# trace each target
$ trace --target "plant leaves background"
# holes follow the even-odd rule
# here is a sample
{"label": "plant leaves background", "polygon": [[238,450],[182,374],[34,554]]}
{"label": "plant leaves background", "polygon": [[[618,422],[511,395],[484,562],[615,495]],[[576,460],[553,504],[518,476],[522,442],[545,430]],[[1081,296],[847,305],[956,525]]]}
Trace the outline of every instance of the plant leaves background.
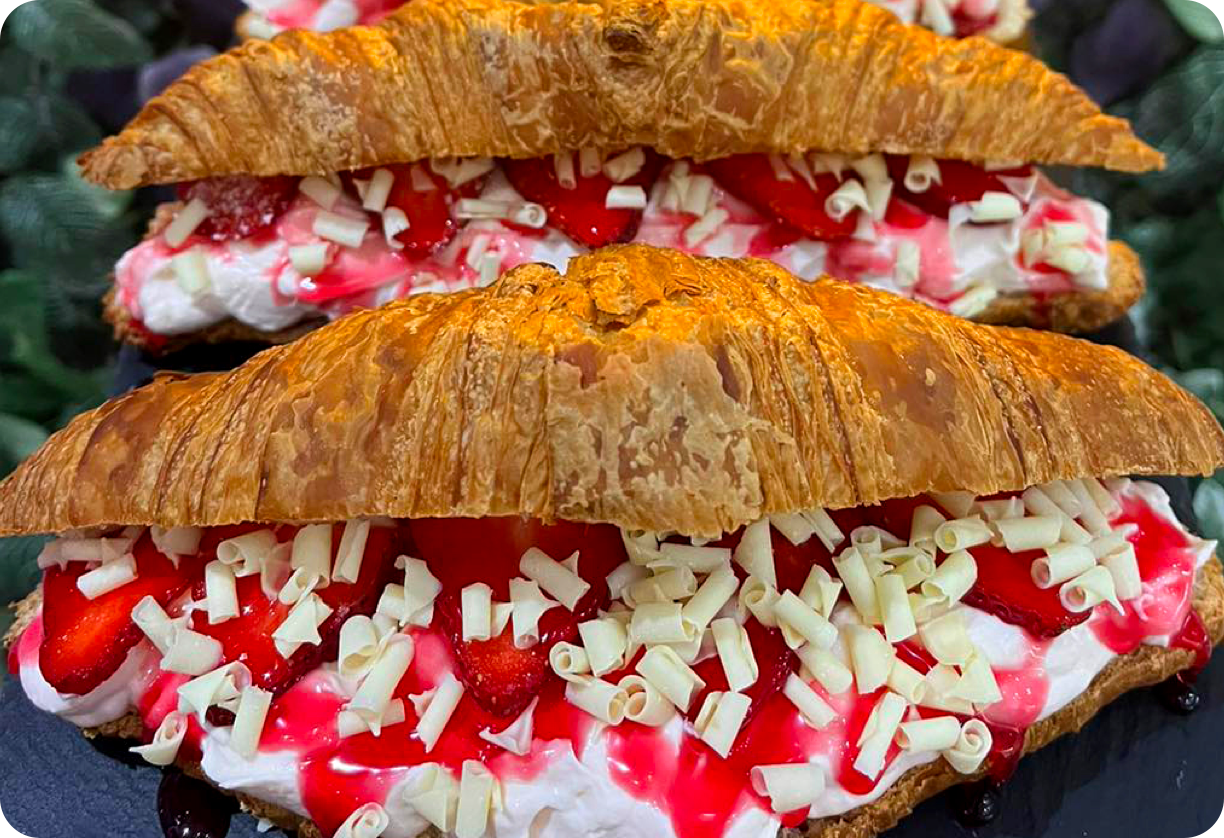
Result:
{"label": "plant leaves background", "polygon": [[[143,98],[154,95],[191,63],[227,46],[240,0],[34,0],[16,9],[0,33],[0,476],[78,411],[99,404],[113,381],[115,349],[101,320],[99,302],[115,260],[139,235],[161,193],[115,194],[84,184],[75,173],[74,156],[131,118]],[[1056,69],[1066,72],[1113,113],[1132,119],[1138,133],[1168,156],[1166,171],[1138,177],[1087,170],[1055,172],[1069,187],[1107,202],[1113,213],[1113,234],[1131,243],[1143,256],[1149,279],[1149,294],[1131,316],[1154,361],[1202,398],[1218,416],[1224,416],[1224,187],[1224,31],[1194,0],[1035,0],[1034,49]],[[0,539],[0,603],[20,598],[37,582],[34,560],[43,539]],[[1224,537],[1224,480],[1201,481],[1194,504],[1205,536]]]}

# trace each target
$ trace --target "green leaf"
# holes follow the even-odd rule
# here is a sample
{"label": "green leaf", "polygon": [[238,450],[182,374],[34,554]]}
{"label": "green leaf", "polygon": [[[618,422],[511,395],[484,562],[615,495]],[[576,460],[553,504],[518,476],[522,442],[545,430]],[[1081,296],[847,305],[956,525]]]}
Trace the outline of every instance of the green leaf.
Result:
{"label": "green leaf", "polygon": [[6,472],[34,452],[47,439],[48,433],[39,425],[15,415],[0,413],[0,470]]}
{"label": "green leaf", "polygon": [[29,100],[12,96],[0,96],[0,173],[7,173],[17,170],[27,163],[39,144],[39,132],[36,128],[36,112]]}
{"label": "green leaf", "polygon": [[0,184],[0,231],[11,244],[19,245],[23,250],[43,254],[53,259],[64,257],[90,247],[100,238],[106,227],[105,220],[90,201],[84,200],[73,184],[60,175],[22,173],[12,177]]}
{"label": "green leaf", "polygon": [[0,94],[26,95],[33,84],[35,77],[36,62],[33,56],[9,42],[0,40]]}
{"label": "green leaf", "polygon": [[1224,539],[1224,486],[1212,479],[1203,481],[1198,487],[1193,498],[1193,508],[1198,521],[1200,533],[1206,538],[1217,539]]}
{"label": "green leaf", "polygon": [[1171,13],[1188,33],[1200,41],[1207,43],[1217,43],[1224,42],[1224,28],[1214,13],[1206,6],[1194,0],[1165,0],[1166,5]]}
{"label": "green leaf", "polygon": [[52,93],[34,103],[37,113],[39,134],[47,150],[65,150],[78,152],[95,145],[102,140],[102,132],[90,116],[74,101],[63,95]]}
{"label": "green leaf", "polygon": [[22,599],[38,585],[39,571],[37,567],[37,557],[42,548],[51,539],[43,536],[22,536],[18,537],[0,538],[0,606]]}
{"label": "green leaf", "polygon": [[17,45],[37,57],[54,62],[61,68],[108,68],[135,65],[152,58],[152,50],[137,30],[125,21],[105,11],[89,0],[33,0],[17,7],[8,18],[5,30]]}
{"label": "green leaf", "polygon": [[1161,78],[1140,97],[1131,115],[1137,133],[1167,155],[1167,166],[1164,171],[1150,173],[1138,182],[1149,195],[1185,206],[1193,204],[1194,196],[1203,196],[1204,187],[1214,187],[1224,175],[1224,47],[1201,46],[1184,62]]}

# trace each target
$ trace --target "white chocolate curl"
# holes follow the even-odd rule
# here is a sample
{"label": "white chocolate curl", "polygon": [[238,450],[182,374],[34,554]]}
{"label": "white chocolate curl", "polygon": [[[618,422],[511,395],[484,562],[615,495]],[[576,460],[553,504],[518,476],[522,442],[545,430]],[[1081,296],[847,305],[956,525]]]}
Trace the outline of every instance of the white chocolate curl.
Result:
{"label": "white chocolate curl", "polygon": [[1066,609],[1074,613],[1079,613],[1090,610],[1102,602],[1109,602],[1119,614],[1125,612],[1118,599],[1113,578],[1109,570],[1102,566],[1095,566],[1065,583],[1059,591],[1060,600]]}
{"label": "white chocolate curl", "polygon": [[959,773],[968,775],[978,771],[993,745],[992,735],[986,725],[980,719],[970,719],[964,723],[954,746],[942,752],[947,762]]}
{"label": "white chocolate curl", "polygon": [[954,747],[961,736],[961,723],[952,715],[901,723],[896,738],[897,744],[904,750],[914,752],[943,751]]}
{"label": "white chocolate curl", "polygon": [[738,582],[729,563],[718,568],[707,577],[696,592],[682,608],[682,618],[685,624],[685,632],[689,635],[700,635],[708,626],[713,618],[736,593]]}
{"label": "white chocolate curl", "polygon": [[492,623],[492,592],[490,587],[483,583],[474,583],[463,588],[461,592],[461,627],[463,641],[480,640],[487,640],[491,637]]}
{"label": "white chocolate curl", "polygon": [[802,601],[797,595],[790,591],[783,592],[774,606],[774,613],[786,643],[791,649],[795,649],[807,642],[821,648],[831,648],[838,638],[837,629],[817,611]]}
{"label": "white chocolate curl", "polygon": [[526,577],[537,584],[554,599],[571,611],[575,609],[579,601],[590,590],[590,585],[575,573],[537,548],[531,547],[522,555],[520,562],[520,571]]}
{"label": "white chocolate curl", "polygon": [[673,718],[676,712],[673,704],[664,697],[650,682],[638,675],[627,675],[617,684],[626,697],[625,718],[633,722],[653,727],[661,727]]}
{"label": "white chocolate curl", "polygon": [[1125,547],[1117,552],[1107,555],[1100,560],[1100,564],[1108,570],[1113,578],[1117,597],[1121,600],[1128,600],[1136,598],[1142,594],[1142,582],[1133,545],[1127,543]]}
{"label": "white chocolate curl", "polygon": [[386,830],[390,824],[390,819],[382,806],[376,803],[367,803],[355,810],[342,824],[334,834],[334,838],[379,838]]}
{"label": "white chocolate curl", "polygon": [[240,578],[259,573],[262,563],[276,547],[277,539],[272,530],[266,528],[251,532],[220,542],[216,549],[217,560],[234,569],[234,576]]}
{"label": "white chocolate curl", "polygon": [[579,680],[572,680],[567,683],[565,694],[567,701],[603,722],[614,726],[620,724],[625,718],[628,696],[621,687],[598,678],[587,676]]}
{"label": "white chocolate curl", "polygon": [[151,742],[130,748],[130,752],[140,755],[150,764],[158,766],[168,766],[174,763],[189,726],[188,717],[181,712],[173,711],[165,716],[154,733]]}
{"label": "white chocolate curl", "polygon": [[913,636],[917,630],[914,615],[911,608],[904,579],[899,573],[885,573],[875,579],[877,598],[883,621],[886,639],[891,643],[899,643]]}
{"label": "white chocolate curl", "polygon": [[932,492],[927,494],[942,508],[955,519],[968,517],[976,499],[972,493],[961,491],[951,492]]}
{"label": "white chocolate curl", "polygon": [[853,685],[854,677],[851,671],[832,651],[806,645],[796,650],[805,670],[813,678],[831,695],[838,695],[843,693]]}
{"label": "white chocolate curl", "polygon": [[484,765],[474,760],[464,760],[462,767],[455,823],[455,838],[481,838],[485,833],[488,825],[489,815],[495,797],[497,780]]}
{"label": "white chocolate curl", "polygon": [[925,648],[941,663],[959,665],[967,663],[975,651],[960,614],[954,611],[924,623],[919,629],[919,635]]}
{"label": "white chocolate curl", "polygon": [[1000,519],[992,523],[998,538],[991,540],[1002,545],[1011,552],[1019,552],[1052,547],[1058,543],[1062,527],[1063,517],[1049,515]]}
{"label": "white chocolate curl", "polygon": [[963,665],[960,679],[948,694],[952,698],[964,699],[978,706],[987,706],[1003,699],[989,662],[982,654],[975,652],[967,664]]}
{"label": "white chocolate curl", "polygon": [[957,603],[976,583],[978,572],[976,562],[970,553],[962,549],[947,556],[937,567],[932,575],[922,583],[921,591],[925,596],[951,604]]}
{"label": "white chocolate curl", "polygon": [[838,713],[823,700],[808,683],[794,673],[790,673],[783,689],[784,696],[796,707],[807,724],[816,729],[823,729],[838,717]]}
{"label": "white chocolate curl", "polygon": [[559,642],[554,645],[550,651],[550,665],[554,672],[566,681],[575,682],[591,672],[589,659],[584,648],[567,642]]}
{"label": "white chocolate curl", "polygon": [[381,728],[381,721],[393,693],[411,663],[415,648],[412,638],[407,635],[396,635],[390,639],[349,703],[346,708],[360,716],[375,733]]}
{"label": "white chocolate curl", "polygon": [[408,625],[427,627],[432,623],[434,603],[442,587],[440,581],[432,574],[424,561],[416,558],[402,557],[405,574],[405,581],[403,589],[403,614],[399,621],[401,626]]}
{"label": "white chocolate curl", "polygon": [[914,509],[911,521],[910,545],[933,555],[937,552],[934,537],[938,527],[945,523],[945,518],[935,507],[927,505],[920,505]]}
{"label": "white chocolate curl", "polygon": [[934,538],[936,546],[945,553],[952,553],[990,542],[992,535],[990,528],[977,515],[948,521],[938,527],[935,532]]}
{"label": "white chocolate curl", "polygon": [[222,644],[214,638],[188,629],[184,626],[179,628],[174,632],[172,644],[162,659],[160,666],[165,671],[194,676],[200,676],[216,668],[220,663],[224,654]]}
{"label": "white chocolate curl", "polygon": [[1056,516],[1062,520],[1062,527],[1060,533],[1060,540],[1075,544],[1088,544],[1092,539],[1091,535],[1069,516],[1041,488],[1033,486],[1025,490],[1021,496],[1026,509],[1033,516]]}
{"label": "white chocolate curl", "polygon": [[165,528],[154,525],[150,529],[150,535],[154,545],[162,554],[174,558],[185,555],[194,555],[198,550],[203,531],[202,527],[177,527]]}
{"label": "white chocolate curl", "polygon": [[767,585],[764,581],[753,576],[749,576],[740,587],[739,598],[739,604],[750,612],[759,622],[768,627],[777,627],[777,622],[774,608],[779,599],[779,593],[771,586]]}
{"label": "white chocolate curl", "polygon": [[730,548],[664,543],[659,546],[662,566],[671,567],[686,567],[697,573],[712,573],[729,564],[732,556]]}
{"label": "white chocolate curl", "polygon": [[488,729],[481,730],[478,735],[483,739],[521,757],[530,753],[533,730],[534,712],[539,700],[537,696],[528,706],[513,722],[502,730],[495,733]]}
{"label": "white chocolate curl", "polygon": [[731,618],[721,618],[713,621],[711,628],[717,652],[731,691],[743,691],[757,681],[759,670],[746,629]]}
{"label": "white chocolate curl", "polygon": [[129,554],[107,562],[96,568],[81,575],[76,582],[78,590],[88,599],[92,600],[126,585],[137,577],[135,558]]}
{"label": "white chocolate curl", "polygon": [[817,765],[806,763],[757,766],[751,769],[750,777],[753,788],[756,793],[769,799],[773,812],[781,814],[810,808],[824,791],[825,781],[822,769]]}
{"label": "white chocolate curl", "polygon": [[212,561],[206,565],[204,574],[207,605],[208,620],[211,625],[215,625],[238,616],[239,612],[235,575],[231,567],[220,561]]}
{"label": "white chocolate curl", "polygon": [[716,753],[725,758],[733,746],[750,706],[750,699],[744,694],[733,692],[709,692],[706,697],[705,701],[694,723],[694,728],[700,739],[712,748]]}
{"label": "white chocolate curl", "polygon": [[427,753],[432,751],[448,723],[464,692],[463,685],[449,672],[438,685],[417,724],[416,731]]}
{"label": "white chocolate curl", "polygon": [[694,695],[704,689],[706,684],[679,656],[674,649],[667,646],[650,647],[637,664],[637,672],[641,675],[665,697],[681,710],[687,711]]}
{"label": "white chocolate curl", "polygon": [[846,625],[842,629],[854,673],[857,691],[861,694],[869,694],[885,684],[895,658],[895,648],[880,632],[873,628],[859,625]]}
{"label": "white chocolate curl", "polygon": [[242,691],[236,712],[230,740],[230,745],[237,754],[245,759],[250,760],[256,755],[261,735],[272,700],[271,693],[253,686],[247,686]]}
{"label": "white chocolate curl", "polygon": [[158,602],[151,596],[146,596],[133,608],[132,615],[133,621],[149,639],[161,654],[165,655],[173,644],[175,635],[177,630],[173,622]]}
{"label": "white chocolate curl", "polygon": [[331,578],[338,582],[357,583],[360,574],[370,527],[370,520],[348,520],[345,525],[336,556]]}
{"label": "white chocolate curl", "polygon": [[733,560],[744,569],[746,573],[759,579],[769,586],[776,588],[776,572],[772,545],[771,526],[768,519],[761,519],[746,527],[733,555]]}
{"label": "white chocolate curl", "polygon": [[436,763],[424,763],[401,793],[405,801],[432,825],[445,834],[453,831],[457,812],[459,795],[459,784],[445,767]]}
{"label": "white chocolate curl", "polygon": [[319,629],[333,611],[317,594],[311,593],[304,597],[292,608],[284,621],[273,631],[272,636],[278,652],[285,658],[290,658],[302,644],[319,645],[322,641]]}
{"label": "white chocolate curl", "polygon": [[1054,587],[1083,573],[1096,565],[1096,560],[1091,551],[1086,546],[1071,544],[1061,544],[1046,551],[1046,557],[1035,560],[1031,567],[1032,578],[1037,587],[1044,589]]}
{"label": "white chocolate curl", "polygon": [[184,713],[195,713],[201,722],[209,707],[214,705],[223,706],[231,705],[235,709],[241,692],[251,681],[250,671],[245,665],[238,662],[232,662],[181,685],[178,689],[178,711]]}
{"label": "white chocolate curl", "polygon": [[873,623],[879,620],[879,607],[873,578],[867,568],[864,558],[859,550],[852,546],[833,559],[834,565],[852,602],[864,621]]}
{"label": "white chocolate curl", "polygon": [[908,706],[904,698],[892,692],[886,692],[873,709],[859,740],[860,751],[853,764],[856,771],[873,780],[882,772],[888,749],[891,745]]}
{"label": "white chocolate curl", "polygon": [[814,564],[798,596],[800,600],[809,606],[818,610],[825,619],[829,619],[843,589],[843,585],[840,581],[834,580],[824,568]]}
{"label": "white chocolate curl", "polygon": [[623,667],[628,641],[627,633],[624,624],[611,616],[579,623],[578,628],[592,673],[598,677]]}
{"label": "white chocolate curl", "polygon": [[886,684],[890,689],[905,698],[910,704],[921,704],[925,698],[928,687],[923,675],[900,659],[895,659]]}
{"label": "white chocolate curl", "polygon": [[634,611],[630,626],[630,633],[635,642],[644,645],[683,643],[693,640],[697,633],[691,625],[686,625],[682,615],[682,606],[678,603],[647,603],[638,606]]}

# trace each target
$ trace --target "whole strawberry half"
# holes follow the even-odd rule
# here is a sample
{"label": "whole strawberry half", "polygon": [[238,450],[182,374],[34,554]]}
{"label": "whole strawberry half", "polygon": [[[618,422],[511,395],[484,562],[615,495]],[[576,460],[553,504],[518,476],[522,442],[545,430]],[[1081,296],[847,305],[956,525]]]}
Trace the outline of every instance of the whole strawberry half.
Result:
{"label": "whole strawberry half", "polygon": [[219,241],[246,238],[272,225],[285,211],[296,195],[299,178],[286,176],[258,177],[243,175],[235,175],[201,180],[178,185],[178,195],[185,203],[198,198],[209,208],[209,215],[195,230],[194,234]]}
{"label": "whole strawberry half", "polygon": [[605,206],[609,190],[616,185],[641,187],[648,196],[664,164],[664,158],[646,148],[644,163],[638,173],[618,185],[601,172],[588,177],[575,172],[576,186],[569,189],[563,187],[558,179],[552,157],[502,161],[503,169],[514,188],[525,198],[544,207],[548,214],[548,224],[580,244],[593,249],[616,243],[630,242],[635,236],[642,219],[642,211],[634,209],[610,209]]}
{"label": "whole strawberry half", "polygon": [[842,184],[833,174],[824,173],[813,175],[813,186],[796,171],[791,180],[779,179],[768,156],[763,154],[741,154],[709,161],[702,165],[725,190],[751,206],[767,218],[795,229],[816,240],[834,240],[848,238],[856,228],[858,214],[853,212],[840,220],[833,219],[825,209],[826,201]]}
{"label": "whole strawberry half", "polygon": [[39,653],[40,668],[46,681],[61,694],[83,695],[96,688],[119,669],[129,652],[145,636],[131,618],[132,609],[146,596],[151,596],[165,608],[202,577],[203,562],[193,557],[181,557],[178,568],[155,548],[147,532],[133,545],[137,574],[136,579],[91,601],[78,589],[77,580],[91,568],[86,563],[72,562],[62,568],[50,567],[44,575],[43,638]]}
{"label": "whole strawberry half", "polygon": [[[288,658],[282,657],[271,636],[289,614],[291,606],[280,602],[275,594],[270,598],[263,592],[258,574],[237,579],[239,615],[216,625],[210,625],[206,609],[192,611],[191,629],[220,640],[223,650],[223,662],[239,661],[250,669],[253,684],[276,695],[283,693],[307,673],[325,661],[336,658],[340,628],[351,615],[373,613],[383,590],[395,573],[395,560],[403,545],[403,533],[398,528],[370,527],[360,573],[356,583],[333,582],[316,592],[333,611],[319,628],[322,644],[303,644]],[[292,539],[295,527],[276,528],[281,542]],[[198,601],[205,598],[203,579],[196,584],[192,597]],[[339,544],[344,525],[336,524],[333,536],[333,545]],[[205,554],[209,560],[216,556],[214,542],[211,555]]]}
{"label": "whole strawberry half", "polygon": [[[577,637],[577,623],[592,617],[608,600],[606,576],[626,559],[619,532],[614,526],[560,522],[548,526],[534,519],[532,518],[420,519],[410,522],[415,546],[444,587],[437,600],[439,624],[449,639],[457,661],[458,675],[481,708],[502,717],[518,715],[554,676],[548,664],[548,652],[555,643]],[[465,586],[481,581],[492,588],[495,601],[509,601],[509,579],[521,576],[518,569],[522,554],[533,545],[560,562],[579,550],[579,575],[592,585],[572,613],[560,605],[549,610],[540,618],[540,642],[526,649],[515,648],[511,627],[487,641],[462,640],[460,593]]]}

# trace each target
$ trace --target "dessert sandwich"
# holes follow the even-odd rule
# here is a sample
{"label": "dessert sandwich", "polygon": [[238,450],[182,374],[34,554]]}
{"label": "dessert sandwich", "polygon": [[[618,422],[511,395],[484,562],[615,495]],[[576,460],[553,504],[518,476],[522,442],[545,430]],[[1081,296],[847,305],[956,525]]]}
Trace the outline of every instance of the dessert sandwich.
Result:
{"label": "dessert sandwich", "polygon": [[[1009,43],[1021,39],[1031,13],[1024,0],[872,0],[875,4],[890,11],[905,23],[921,25],[945,36],[960,38],[979,35],[1001,43]],[[402,4],[404,0],[246,0],[250,9],[239,18],[236,27],[239,38],[270,38],[288,29],[328,31],[355,25],[373,25],[380,22]]]}
{"label": "dessert sandwich", "polygon": [[510,0],[414,0],[376,27],[357,27],[323,35],[295,30],[198,65],[149,104],[125,130],[82,158],[86,177],[112,189],[175,182],[182,201],[161,206],[146,239],[120,259],[106,310],[122,339],[165,352],[192,342],[243,339],[282,343],[342,313],[425,291],[448,291],[483,285],[517,264],[542,261],[561,269],[571,257],[608,244],[637,241],[704,255],[767,258],[807,280],[822,275],[880,287],[971,319],[1085,332],[1121,316],[1142,294],[1143,276],[1134,252],[1108,238],[1108,211],[1051,183],[1037,163],[1142,171],[1162,165],[1162,157],[1134,136],[1125,121],[1102,114],[1078,88],[1028,55],[979,39],[943,39],[858,0],[785,4],[685,0],[531,5]]}
{"label": "dessert sandwich", "polygon": [[766,260],[718,260],[630,245],[574,257],[563,277],[545,265],[518,266],[486,289],[420,296],[350,315],[227,373],[163,377],[71,421],[0,486],[0,533],[57,533],[39,558],[46,577],[9,634],[10,665],[33,704],[88,729],[141,739],[133,748],[155,765],[177,763],[240,796],[254,812],[307,835],[403,838],[421,833],[531,838],[773,836],[786,827],[832,836],[874,836],[940,789],[988,775],[1003,780],[1019,758],[1081,725],[1124,691],[1201,667],[1224,631],[1224,582],[1213,549],[1177,521],[1161,488],[1137,475],[1209,473],[1224,462],[1224,434],[1204,406],[1163,376],[1122,352],[1051,333],[980,326],[880,291],[831,280],[801,281]]}

